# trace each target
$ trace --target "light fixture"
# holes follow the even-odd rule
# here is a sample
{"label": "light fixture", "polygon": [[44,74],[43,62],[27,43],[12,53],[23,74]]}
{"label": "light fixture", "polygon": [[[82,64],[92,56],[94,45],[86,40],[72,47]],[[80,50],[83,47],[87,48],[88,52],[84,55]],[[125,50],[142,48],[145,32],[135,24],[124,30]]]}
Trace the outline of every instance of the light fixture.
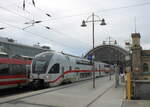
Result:
{"label": "light fixture", "polygon": [[87,26],[85,20],[83,20],[82,23],[81,27],[86,27]]}
{"label": "light fixture", "polygon": [[106,25],[106,23],[104,17],[101,21],[101,24],[99,25]]}

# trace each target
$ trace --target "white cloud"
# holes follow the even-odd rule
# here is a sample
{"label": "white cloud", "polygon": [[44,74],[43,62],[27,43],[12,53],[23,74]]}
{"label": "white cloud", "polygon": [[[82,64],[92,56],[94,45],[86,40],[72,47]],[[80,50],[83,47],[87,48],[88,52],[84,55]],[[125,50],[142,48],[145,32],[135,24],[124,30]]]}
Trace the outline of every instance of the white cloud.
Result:
{"label": "white cloud", "polygon": [[[124,47],[124,41],[130,38],[131,32],[134,32],[134,18],[136,15],[137,23],[137,30],[142,33],[141,41],[142,45],[148,47],[149,46],[149,30],[148,26],[150,25],[149,19],[150,15],[148,13],[150,6],[148,5],[130,8],[118,9],[111,9],[109,8],[113,8],[142,3],[148,2],[148,0],[133,0],[135,1],[127,0],[107,0],[103,1],[99,0],[35,0],[36,4],[36,7],[32,6],[30,0],[26,0],[26,9],[24,12],[22,9],[22,0],[4,0],[6,1],[1,0],[0,3],[0,10],[1,14],[0,21],[0,26],[5,26],[8,28],[5,30],[1,30],[0,35],[12,37],[23,43],[32,45],[38,42],[44,45],[49,45],[51,48],[59,51],[64,50],[64,51],[78,55],[82,55],[82,53],[86,53],[92,46],[92,27],[89,23],[87,28],[81,28],[80,26],[82,20],[87,18],[92,13],[90,12],[96,11],[95,15],[96,14],[100,16],[101,18],[105,18],[107,23],[106,27],[99,26],[98,22],[95,25],[95,42],[96,46],[102,44],[102,41],[105,40],[109,36],[113,37],[116,40],[118,40],[120,45]],[[25,32],[20,29],[28,26],[23,23],[33,20],[49,20],[39,24],[38,24],[25,30],[28,31],[32,33]],[[46,30],[43,26],[50,26],[53,30]],[[46,12],[52,15],[51,19],[45,15]],[[106,9],[110,9],[109,11],[102,12],[100,11]],[[15,29],[13,26],[20,27]],[[5,22],[9,24],[1,24]]]}

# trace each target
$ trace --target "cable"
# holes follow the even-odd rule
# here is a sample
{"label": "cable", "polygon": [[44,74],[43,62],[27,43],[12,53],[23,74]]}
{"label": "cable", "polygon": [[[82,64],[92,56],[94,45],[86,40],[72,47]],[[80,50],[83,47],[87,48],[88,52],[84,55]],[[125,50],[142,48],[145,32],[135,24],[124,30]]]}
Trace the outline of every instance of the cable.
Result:
{"label": "cable", "polygon": [[7,9],[3,7],[0,7],[0,9],[2,9],[10,13],[20,17],[23,17],[24,19],[31,20],[31,19],[26,17],[14,12]]}
{"label": "cable", "polygon": [[[33,7],[35,8],[42,12],[43,13],[45,13],[43,14],[49,17],[52,17],[50,14],[41,9],[37,7]],[[26,3],[30,5],[32,4],[28,3]]]}
{"label": "cable", "polygon": [[[17,14],[14,12],[2,7],[0,7],[0,8],[5,10],[16,15],[24,18],[29,20],[33,20],[32,19],[25,17],[21,15]],[[65,36],[67,35],[57,30],[52,29],[54,30],[53,31],[62,35],[66,35]],[[68,37],[70,37],[69,35]],[[78,41],[80,41],[79,39]],[[31,24],[31,26],[32,26],[32,25]],[[73,39],[74,39],[74,38],[73,37]]]}
{"label": "cable", "polygon": [[[94,13],[98,13],[112,11],[122,9],[130,8],[143,6],[148,5],[150,5],[150,2],[147,2],[143,3],[131,5],[130,5],[119,7],[107,9],[94,11],[96,12]],[[60,17],[54,19],[50,19],[53,20],[58,20],[66,18],[71,18],[77,16],[86,15],[92,13],[90,12],[87,12],[83,13],[72,15]],[[10,12],[14,13],[14,14],[25,18],[29,20],[29,18],[23,16],[15,13],[14,12],[7,9],[3,7],[0,7],[1,8],[2,8]],[[44,13],[45,13],[43,10],[37,7],[34,8],[36,8]],[[26,12],[31,14],[32,16],[31,12],[27,11]],[[50,20],[44,20],[43,22],[48,21]],[[28,3],[27,3],[27,4],[31,5]]]}
{"label": "cable", "polygon": [[[32,13],[26,10],[23,10],[21,6],[20,8],[17,4],[16,6],[16,3],[12,2],[13,3],[8,2],[11,4],[4,6],[3,5],[3,9],[4,7],[8,7],[12,6],[12,5],[17,7],[19,9],[23,11],[21,12],[25,12],[33,16],[34,15],[30,14]],[[16,14],[15,13],[15,15],[16,15]],[[22,17],[22,16],[21,15],[21,17]],[[23,17],[24,17],[24,16],[23,15]],[[27,18],[27,17],[26,16],[26,18]]]}
{"label": "cable", "polygon": [[148,5],[150,5],[150,2],[146,2],[148,3],[143,3],[139,4],[131,5],[124,6],[115,8],[106,9],[98,11],[95,11],[95,13],[105,12],[110,11],[112,11],[120,9],[132,8],[137,7]]}
{"label": "cable", "polygon": [[76,40],[82,43],[86,44],[87,45],[85,46],[90,45],[84,42],[79,40],[79,39],[72,37],[69,36],[68,35],[68,34],[62,32],[55,29],[52,29],[52,31],[53,31],[64,36],[67,36],[70,38],[74,39],[73,40],[77,39]]}
{"label": "cable", "polygon": [[0,22],[0,23],[5,24],[14,28],[21,30],[25,32],[33,35],[33,36],[37,36],[48,41],[49,40],[54,43],[56,44],[57,43],[60,45],[61,46],[63,46],[70,49],[75,52],[72,47],[70,47],[67,45],[63,44],[60,42],[58,43],[58,42],[54,42],[54,41],[49,39],[49,38],[41,36],[41,35],[33,33],[28,31],[22,30],[22,28],[15,26],[14,25],[3,22]]}
{"label": "cable", "polygon": [[[2,9],[16,15],[24,18],[31,21],[32,19],[25,17],[21,15],[17,14],[14,12],[2,7],[0,7]],[[55,32],[65,35],[61,32],[57,31],[56,31]],[[43,22],[43,21],[42,20],[42,22]],[[54,31],[54,30],[53,29],[53,31]]]}
{"label": "cable", "polygon": [[[142,3],[138,4],[130,5],[119,7],[106,9],[100,10],[95,11],[94,13],[98,13],[111,11],[115,11],[116,10],[129,8],[138,7],[148,5],[150,5],[150,2],[146,2],[148,3]],[[53,19],[50,20],[60,20],[66,18],[70,18],[84,15],[90,14],[93,12],[84,12],[86,13],[82,13],[73,15],[60,17]],[[43,20],[46,21],[50,21],[48,20]]]}
{"label": "cable", "polygon": [[[103,12],[112,11],[116,10],[129,8],[142,6],[149,5],[150,5],[150,2],[146,2],[148,3],[142,3],[133,5],[129,5],[120,7],[107,9],[95,11],[96,13]],[[52,19],[50,20],[56,20],[60,19],[73,17],[78,16],[89,14],[91,12],[85,12],[87,13],[82,13],[74,15],[66,16],[58,18]],[[19,14],[9,10],[3,7],[0,7],[2,9],[14,14],[18,16],[22,17],[26,19],[31,20],[31,19],[24,16],[20,15]],[[46,21],[50,21],[48,20],[43,20]],[[54,31],[57,32],[58,34],[58,31]],[[39,7],[39,9],[40,9],[40,8]],[[30,14],[31,14],[31,13],[30,12]],[[60,32],[59,31],[59,33],[60,33]],[[61,32],[61,34],[62,34],[62,33]],[[46,39],[46,38],[45,37],[45,39]]]}

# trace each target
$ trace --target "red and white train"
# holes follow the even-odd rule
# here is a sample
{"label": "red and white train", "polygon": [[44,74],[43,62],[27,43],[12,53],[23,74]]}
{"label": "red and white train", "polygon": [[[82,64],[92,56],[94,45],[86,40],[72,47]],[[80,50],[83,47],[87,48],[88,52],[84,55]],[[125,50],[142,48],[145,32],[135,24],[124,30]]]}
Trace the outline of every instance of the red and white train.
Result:
{"label": "red and white train", "polygon": [[114,70],[112,65],[100,62],[94,62],[94,66],[95,70],[93,70],[93,65],[89,60],[74,56],[62,53],[54,52],[55,51],[51,51],[49,52],[44,52],[37,55],[35,57],[32,62],[31,69],[30,80],[33,84],[35,86],[42,86],[47,87],[52,86],[56,86],[64,82],[73,82],[88,79],[92,78],[92,72],[95,72],[95,76],[98,77],[106,74],[106,72],[111,72]]}
{"label": "red and white train", "polygon": [[7,53],[3,52],[0,52],[0,89],[2,89],[14,87],[21,86],[25,85],[29,83],[29,77],[30,65],[32,61],[32,58],[24,56],[13,56],[10,58]]}

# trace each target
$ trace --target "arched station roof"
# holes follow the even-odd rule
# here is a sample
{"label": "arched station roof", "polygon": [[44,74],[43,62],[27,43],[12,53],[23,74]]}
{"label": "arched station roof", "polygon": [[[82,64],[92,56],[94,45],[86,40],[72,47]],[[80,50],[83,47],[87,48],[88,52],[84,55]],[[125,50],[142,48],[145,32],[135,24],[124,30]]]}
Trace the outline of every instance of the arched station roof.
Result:
{"label": "arched station roof", "polygon": [[117,62],[122,63],[126,62],[125,61],[125,56],[129,55],[128,54],[128,52],[124,49],[123,48],[116,45],[102,45],[98,46],[88,52],[85,56],[86,59],[88,56],[89,55],[94,55],[95,57],[94,61],[95,60],[96,61],[100,61],[112,64],[119,63]]}

